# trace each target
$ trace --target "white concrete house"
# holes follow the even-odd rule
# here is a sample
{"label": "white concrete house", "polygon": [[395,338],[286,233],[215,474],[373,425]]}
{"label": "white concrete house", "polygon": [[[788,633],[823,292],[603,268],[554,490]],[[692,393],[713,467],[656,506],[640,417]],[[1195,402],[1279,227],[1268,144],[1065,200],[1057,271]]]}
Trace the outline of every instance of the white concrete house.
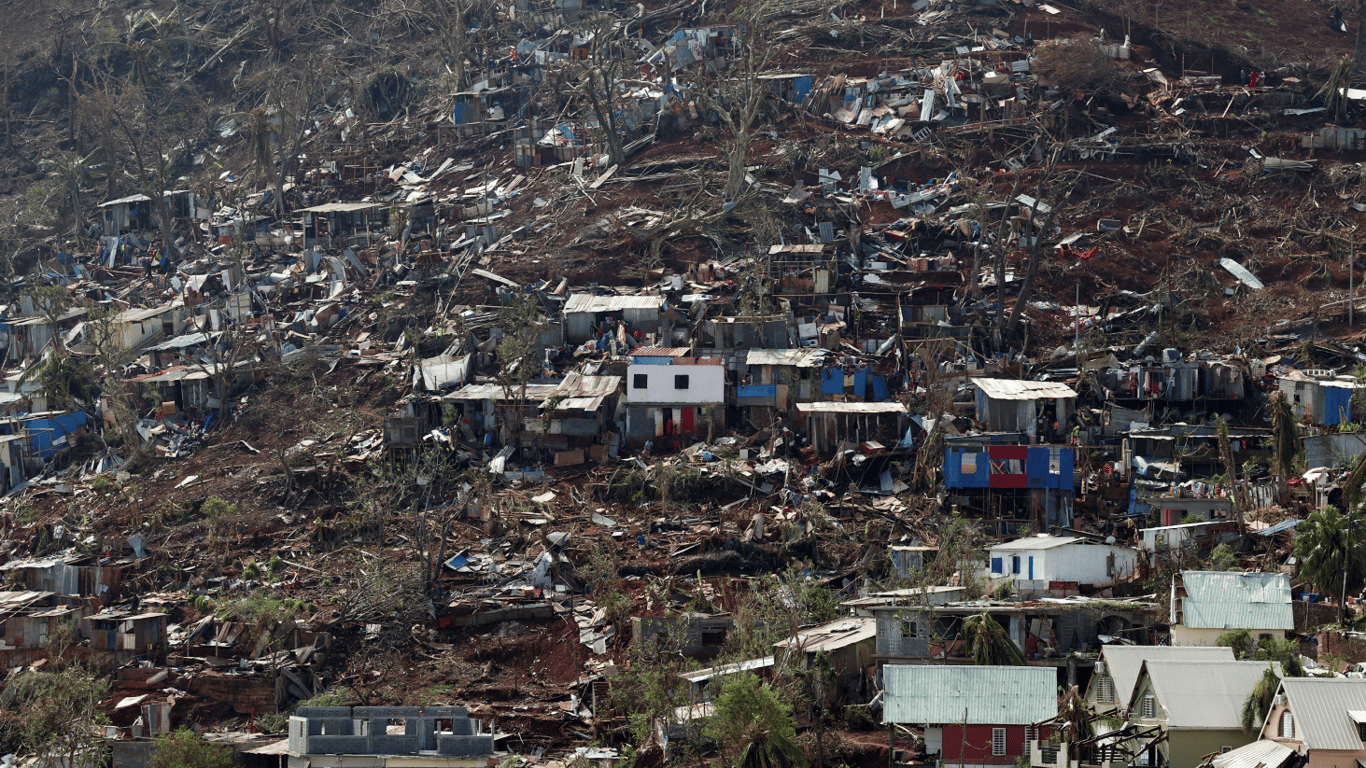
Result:
{"label": "white concrete house", "polygon": [[628,444],[641,445],[648,441],[677,437],[695,436],[705,439],[724,430],[726,389],[726,370],[720,358],[655,357],[644,363],[639,357],[627,368],[626,387],[626,432]]}
{"label": "white concrete house", "polygon": [[1087,538],[1041,535],[998,544],[988,550],[988,575],[991,580],[999,582],[1013,579],[1016,591],[1023,593],[1049,592],[1051,584],[1062,583],[1056,590],[1099,589],[1113,586],[1135,575],[1138,564],[1138,551],[1132,548],[1096,542]]}

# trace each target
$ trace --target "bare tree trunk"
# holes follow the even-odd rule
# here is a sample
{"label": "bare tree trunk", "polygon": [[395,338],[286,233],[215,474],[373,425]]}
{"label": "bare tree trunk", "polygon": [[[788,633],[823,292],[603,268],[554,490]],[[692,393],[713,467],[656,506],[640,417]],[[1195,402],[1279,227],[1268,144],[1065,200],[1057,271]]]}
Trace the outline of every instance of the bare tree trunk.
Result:
{"label": "bare tree trunk", "polygon": [[[1356,13],[1358,23],[1354,54],[1354,60],[1355,64],[1354,71],[1358,73],[1366,72],[1366,0],[1358,0]],[[1343,87],[1347,87],[1345,83]]]}
{"label": "bare tree trunk", "polygon": [[12,113],[12,109],[10,105],[10,75],[12,67],[12,49],[6,45],[5,56],[5,63],[3,79],[3,92],[0,97],[3,102],[6,143],[7,149],[13,150]]}

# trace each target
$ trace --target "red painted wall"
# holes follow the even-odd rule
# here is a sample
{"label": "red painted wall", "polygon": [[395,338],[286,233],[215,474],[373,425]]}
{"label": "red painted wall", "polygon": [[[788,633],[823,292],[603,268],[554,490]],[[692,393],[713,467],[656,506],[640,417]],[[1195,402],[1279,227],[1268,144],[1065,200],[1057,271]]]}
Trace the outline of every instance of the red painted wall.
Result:
{"label": "red painted wall", "polygon": [[[958,725],[944,724],[942,756],[945,763],[958,763],[1000,765],[1014,765],[1017,757],[1028,755],[1028,746],[1025,741],[1026,726],[1006,726],[1006,755],[993,755],[992,743],[993,729],[1002,726],[980,725]],[[1042,727],[1039,738],[1044,739],[1049,738],[1049,728]]]}

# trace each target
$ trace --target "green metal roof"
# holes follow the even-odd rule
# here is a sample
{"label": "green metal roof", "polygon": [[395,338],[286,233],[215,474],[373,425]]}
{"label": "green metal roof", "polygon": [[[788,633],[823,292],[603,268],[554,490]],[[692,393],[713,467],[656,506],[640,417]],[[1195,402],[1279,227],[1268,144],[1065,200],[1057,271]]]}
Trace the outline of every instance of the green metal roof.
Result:
{"label": "green metal roof", "polygon": [[1049,667],[988,666],[887,665],[883,669],[885,684],[884,722],[929,725],[954,724],[989,725],[1029,725],[1057,716],[1056,670]]}
{"label": "green metal roof", "polygon": [[1182,574],[1187,596],[1182,599],[1182,625],[1191,628],[1214,629],[1271,629],[1294,630],[1294,624],[1289,577],[1280,573],[1254,573],[1186,571]]}

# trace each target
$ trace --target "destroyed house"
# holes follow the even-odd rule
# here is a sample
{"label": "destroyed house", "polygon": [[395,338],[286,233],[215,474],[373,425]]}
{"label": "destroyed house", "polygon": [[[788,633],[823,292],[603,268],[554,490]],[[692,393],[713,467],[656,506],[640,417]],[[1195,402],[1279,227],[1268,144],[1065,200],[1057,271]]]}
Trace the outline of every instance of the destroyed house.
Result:
{"label": "destroyed house", "polygon": [[387,234],[389,223],[389,207],[382,203],[372,202],[356,202],[348,203],[336,202],[301,209],[303,241],[305,247],[319,247],[341,249],[359,246],[367,247],[378,237]]}
{"label": "destroyed house", "polygon": [[790,403],[813,400],[819,398],[819,373],[826,351],[819,349],[751,349],[746,352],[740,370],[740,383],[736,385],[734,402],[742,411],[741,419],[753,421],[756,426],[763,427],[774,422],[777,410],[787,409]]}
{"label": "destroyed house", "polygon": [[[48,607],[35,607],[13,611],[3,617],[3,638],[0,642],[0,651],[36,651],[48,648],[49,638],[62,633],[64,625],[78,625],[86,611],[82,606],[52,606]],[[72,639],[74,643],[90,636],[77,629]],[[11,663],[16,660],[10,653],[0,657]]]}
{"label": "destroyed house", "polygon": [[679,654],[695,658],[711,658],[718,654],[725,643],[727,636],[735,622],[729,614],[711,614],[686,613],[676,617],[633,617],[632,639],[637,643],[658,643],[667,648],[677,645]]}
{"label": "destroyed house", "polygon": [[1361,413],[1354,414],[1352,399],[1357,390],[1366,389],[1366,385],[1351,376],[1335,376],[1332,371],[1323,370],[1292,371],[1278,379],[1278,389],[1290,404],[1297,419],[1309,419],[1313,425],[1326,426],[1360,422]]}
{"label": "destroyed house", "polygon": [[526,419],[526,431],[540,432],[544,448],[555,451],[588,450],[597,445],[612,426],[623,377],[590,375],[571,372],[547,395],[541,405],[541,417]]}
{"label": "destroyed house", "polygon": [[[514,424],[520,430],[525,419],[532,418],[557,385],[553,384],[530,384],[525,387],[525,395],[520,413],[511,414],[523,394],[523,388],[514,388],[510,394],[501,386],[494,384],[471,384],[441,397],[441,401],[454,405],[462,422],[467,420],[472,431],[477,435],[489,432],[491,441],[501,445],[510,441],[513,436],[504,422],[504,418],[515,418]],[[385,425],[385,442],[391,444],[416,444],[420,437],[415,419],[410,430],[391,433],[390,419]]]}
{"label": "destroyed house", "polygon": [[810,673],[820,668],[828,674],[812,674],[812,697],[828,705],[837,703],[850,704],[862,703],[868,700],[872,686],[864,671],[873,666],[876,649],[876,627],[874,618],[840,618],[822,625],[800,630],[794,636],[774,643],[775,658],[780,664],[787,658],[790,667]]}
{"label": "destroyed house", "polygon": [[971,383],[977,388],[976,405],[977,420],[983,423],[987,432],[1022,432],[1043,442],[1058,442],[1070,427],[1069,423],[1077,393],[1065,384],[1057,383],[988,378],[972,378]]}
{"label": "destroyed house", "polygon": [[833,246],[825,244],[770,245],[767,261],[761,262],[767,268],[767,276],[773,281],[777,294],[829,294],[833,292],[838,275],[838,259],[834,257]]}
{"label": "destroyed house", "polygon": [[726,370],[719,357],[668,357],[636,356],[627,368],[626,385],[626,439],[629,444],[638,446],[660,438],[696,437],[708,440],[726,428]]}
{"label": "destroyed house", "polygon": [[637,333],[649,339],[659,339],[661,331],[661,316],[665,306],[664,296],[597,296],[590,294],[580,293],[570,295],[563,309],[565,342],[577,344],[615,335],[615,323],[623,323],[627,333]]}
{"label": "destroyed house", "polygon": [[737,35],[741,30],[733,26],[711,27],[676,30],[668,41],[645,56],[642,63],[654,67],[662,67],[667,64],[669,74],[687,68],[696,63],[730,55],[735,52],[739,43]]}
{"label": "destroyed house", "polygon": [[[161,228],[156,207],[152,203],[152,198],[142,194],[135,194],[130,196],[100,203],[102,234],[107,237],[117,237],[121,235]],[[164,191],[169,215],[174,219],[190,219],[197,213],[194,193],[187,190]]]}
{"label": "destroyed house", "polygon": [[792,335],[786,315],[764,315],[748,317],[726,316],[708,317],[702,323],[703,334],[710,342],[707,346],[716,350],[784,349],[791,347]]}
{"label": "destroyed house", "polygon": [[463,137],[479,136],[490,131],[500,129],[506,121],[519,115],[524,108],[528,87],[524,85],[500,85],[486,87],[479,90],[464,91],[453,95],[451,118],[459,135]]}
{"label": "destroyed house", "polygon": [[875,616],[877,624],[877,655],[880,663],[894,663],[900,660],[935,658],[967,658],[962,633],[962,619],[985,612],[1001,626],[1031,664],[1066,667],[1071,654],[1093,652],[1099,648],[1102,636],[1109,638],[1119,637],[1140,644],[1149,642],[1158,611],[1157,604],[1126,600],[1097,600],[1081,597],[1069,597],[1016,602],[972,601],[931,605],[903,599],[888,599],[884,604],[864,606]]}
{"label": "destroyed house", "polygon": [[9,320],[6,324],[10,339],[9,356],[12,360],[35,359],[51,344],[54,334],[61,333],[64,340],[69,335],[73,336],[86,312],[84,308],[77,307],[68,310],[55,318],[55,324],[42,314],[35,314],[15,320]]}
{"label": "destroyed house", "polygon": [[168,338],[174,336],[180,324],[180,310],[173,309],[169,304],[157,307],[128,309],[117,314],[111,319],[117,334],[117,342],[120,348],[126,350],[134,350],[157,338]]}
{"label": "destroyed house", "polygon": [[[70,437],[84,432],[89,417],[83,410],[68,412],[51,411],[25,414],[0,420],[0,435],[24,435],[27,439],[25,448],[37,459],[49,459],[70,445]],[[42,467],[33,468],[35,472]]]}
{"label": "destroyed house", "polygon": [[62,597],[95,597],[106,603],[121,599],[124,593],[123,583],[133,564],[129,561],[99,561],[93,556],[78,556],[63,558],[49,558],[37,560],[16,560],[0,565],[0,572],[22,580],[26,588],[33,591],[49,592]]}
{"label": "destroyed house", "polygon": [[1239,361],[1184,359],[1178,349],[1164,349],[1162,362],[1146,361],[1129,366],[1113,367],[1097,375],[1101,385],[1113,393],[1116,400],[1142,407],[1141,403],[1149,401],[1240,400],[1246,396],[1246,381],[1248,377],[1244,366]]}
{"label": "destroyed house", "polygon": [[127,381],[143,395],[153,391],[160,392],[161,402],[174,404],[174,411],[195,415],[218,407],[221,398],[231,395],[234,389],[252,376],[253,361],[241,361],[234,370],[228,373],[226,381],[228,391],[226,395],[217,391],[218,384],[216,380],[219,364],[196,364],[185,366],[174,366],[157,372],[136,377]]}
{"label": "destroyed house", "polygon": [[1001,535],[1008,535],[1027,523],[1041,530],[1055,525],[1067,527],[1072,523],[1074,486],[1074,448],[1066,446],[1013,445],[1000,443],[988,442],[989,436],[962,438],[951,438],[946,446],[943,469],[944,485],[952,502],[995,525]]}
{"label": "destroyed house", "polygon": [[[470,762],[448,762],[439,759],[448,756],[492,755],[494,749],[494,734],[482,733],[479,721],[471,719],[464,707],[442,706],[410,707],[344,707],[299,707],[289,719],[289,766],[305,768],[342,765],[359,767],[394,765],[468,766]],[[390,756],[421,756],[423,762],[397,761]]]}
{"label": "destroyed house", "polygon": [[126,651],[138,654],[155,654],[165,651],[167,647],[167,614],[158,612],[136,613],[124,611],[109,610],[98,614],[87,616],[83,621],[92,649],[112,651]]}
{"label": "destroyed house", "polygon": [[173,366],[199,363],[209,353],[209,349],[222,332],[194,332],[172,337],[148,347],[146,351],[149,355],[152,369],[159,370]]}
{"label": "destroyed house", "polygon": [[907,410],[904,404],[897,402],[804,402],[795,404],[794,421],[797,429],[805,434],[818,456],[829,456],[839,451],[856,448],[865,444],[876,443],[879,447],[900,446],[906,430]]}
{"label": "destroyed house", "polygon": [[963,312],[954,302],[954,289],[945,287],[931,286],[915,289],[899,294],[898,309],[900,332],[903,337],[915,339],[949,337],[966,337],[970,330],[963,317]]}
{"label": "destroyed house", "polygon": [[889,665],[883,667],[886,697],[883,718],[885,723],[923,727],[925,753],[944,768],[964,768],[995,765],[1013,766],[1028,753],[1032,742],[1049,740],[1050,728],[1039,724],[1058,716],[1055,675],[1052,670],[1017,666]]}
{"label": "destroyed house", "polygon": [[[1225,472],[1220,452],[1218,431],[1215,427],[1180,425],[1129,431],[1123,442],[1124,466],[1131,468],[1137,475],[1155,480],[1175,480],[1178,476],[1195,477],[1211,477]],[[1229,445],[1235,465],[1239,467],[1249,461],[1258,461],[1268,465],[1272,454],[1265,440],[1270,434],[1270,430],[1238,427],[1228,429]]]}

